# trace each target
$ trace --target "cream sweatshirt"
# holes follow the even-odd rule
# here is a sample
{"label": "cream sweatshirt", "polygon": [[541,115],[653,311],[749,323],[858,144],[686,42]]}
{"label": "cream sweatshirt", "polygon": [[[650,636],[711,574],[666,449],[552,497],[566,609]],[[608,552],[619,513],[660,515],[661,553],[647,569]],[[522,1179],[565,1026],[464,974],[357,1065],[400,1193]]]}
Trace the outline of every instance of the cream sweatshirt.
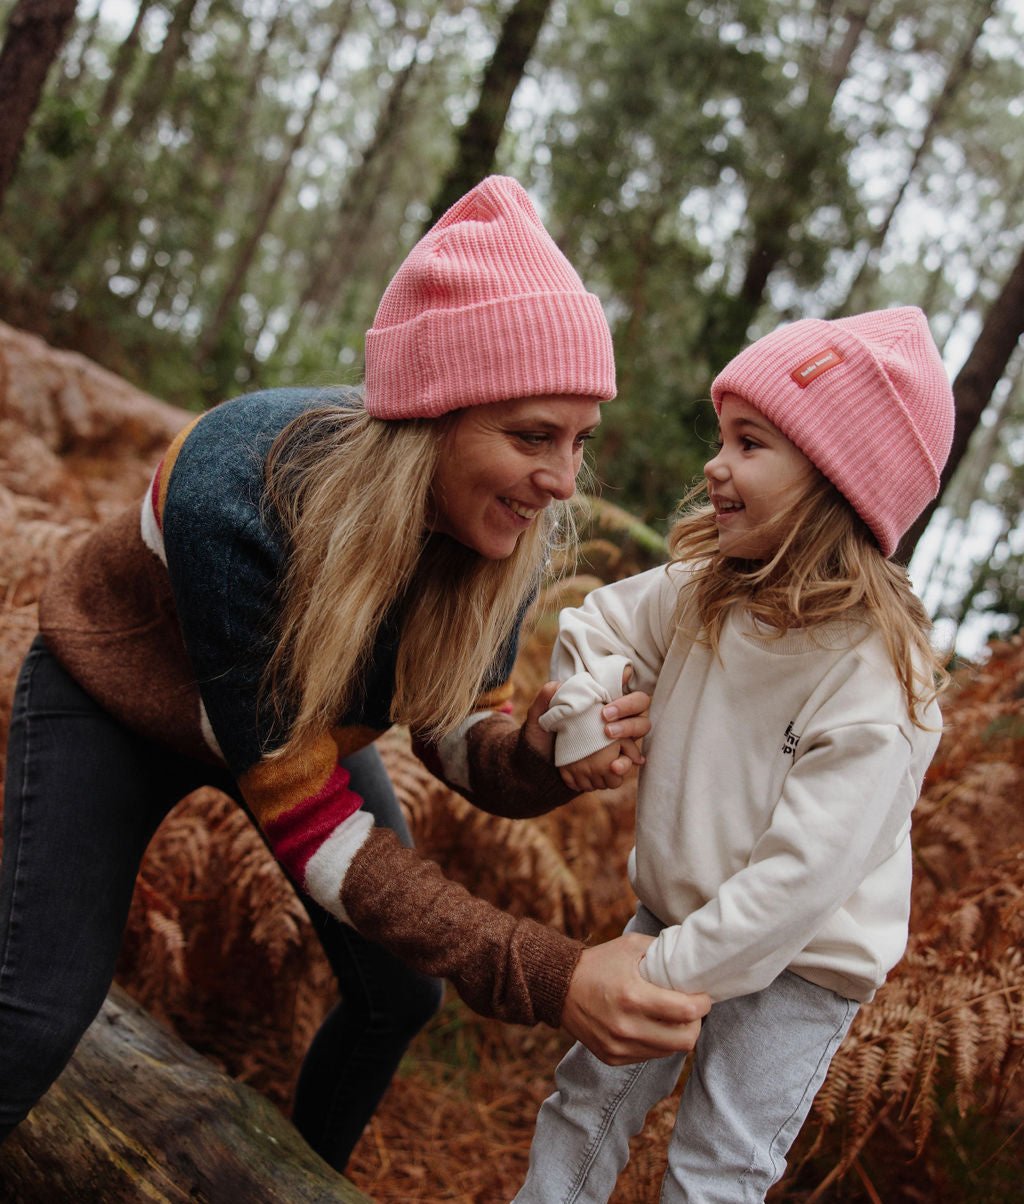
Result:
{"label": "cream sweatshirt", "polygon": [[707,992],[717,1001],[763,989],[785,969],[858,1002],[870,999],[904,951],[908,932],[911,875],[910,816],[940,736],[941,714],[933,702],[921,716],[929,731],[912,725],[900,685],[877,632],[863,622],[834,623],[774,639],[739,607],[727,617],[718,658],[692,637],[693,622],[675,623],[676,601],[690,578],[686,567],[672,564],[596,590],[578,608],[563,610],[551,670],[562,683],[542,723],[556,735],[556,762],[562,766],[605,746],[599,707],[620,695],[623,668],[633,667],[631,687],[652,693],[651,728],[639,781],[636,839],[629,861],[629,878],[639,899],[667,926],[649,948],[641,968],[648,980],[674,989]]}

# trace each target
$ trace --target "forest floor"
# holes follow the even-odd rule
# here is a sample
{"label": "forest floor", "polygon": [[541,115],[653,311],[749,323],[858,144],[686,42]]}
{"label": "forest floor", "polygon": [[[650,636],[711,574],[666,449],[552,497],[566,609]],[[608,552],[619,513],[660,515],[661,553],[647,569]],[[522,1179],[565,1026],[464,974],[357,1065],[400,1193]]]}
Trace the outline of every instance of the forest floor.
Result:
{"label": "forest floor", "polygon": [[[1017,1199],[1024,1163],[1024,775],[1024,639],[991,646],[985,665],[962,667],[946,705],[946,731],[914,820],[916,871],[911,940],[907,956],[871,1005],[861,1010],[792,1155],[790,1173],[770,1198],[781,1201],[915,1201],[990,1204]],[[286,1112],[301,1053],[333,998],[332,979],[303,912],[247,819],[225,797],[203,790],[183,801],[156,835],[140,876],[117,977],[157,1019],[229,1072],[265,1093]],[[138,500],[167,441],[189,418],[85,360],[0,324],[0,751],[5,745],[10,693],[18,665],[35,631],[35,600],[48,574],[98,522]],[[352,1182],[381,1204],[497,1204],[512,1197],[524,1174],[534,1119],[567,1041],[563,1034],[481,1021],[450,992],[442,1012],[416,1040],[348,1167]],[[624,873],[634,819],[632,789],[585,797],[553,816],[513,824],[484,815],[436,782],[412,756],[402,732],[392,732],[380,744],[420,848],[470,888],[500,905],[593,941],[617,935],[633,909]],[[529,698],[543,678],[557,606],[645,563],[636,547],[614,530],[601,530],[585,545],[587,575],[566,580],[543,595],[516,670],[519,700]],[[675,1103],[671,1098],[653,1111],[613,1199],[618,1204],[656,1200]]]}

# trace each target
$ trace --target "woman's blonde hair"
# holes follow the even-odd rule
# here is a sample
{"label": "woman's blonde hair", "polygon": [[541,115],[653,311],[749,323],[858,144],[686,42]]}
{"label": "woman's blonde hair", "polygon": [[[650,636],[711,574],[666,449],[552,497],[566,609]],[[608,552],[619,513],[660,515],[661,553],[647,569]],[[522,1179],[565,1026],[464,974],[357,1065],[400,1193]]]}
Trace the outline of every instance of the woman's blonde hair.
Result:
{"label": "woman's blonde hair", "polygon": [[384,420],[368,416],[356,391],[343,403],[311,409],[292,421],[276,439],[267,461],[268,500],[282,521],[288,549],[288,568],[282,590],[276,648],[265,680],[287,732],[287,747],[302,743],[337,724],[359,701],[365,673],[383,620],[397,620],[400,635],[390,719],[435,738],[454,728],[472,709],[497,655],[515,631],[558,537],[572,543],[571,515],[567,506],[551,504],[519,539],[514,553],[505,560],[488,560],[453,539],[428,533],[432,479],[456,414],[433,419]]}
{"label": "woman's blonde hair", "polygon": [[[879,630],[905,696],[912,721],[920,727],[919,711],[943,690],[950,680],[943,661],[930,644],[931,623],[903,568],[885,558],[870,531],[843,496],[820,472],[815,471],[808,487],[786,505],[772,519],[769,532],[778,538],[777,551],[765,562],[727,557],[719,551],[715,510],[706,502],[707,482],[700,483],[680,502],[680,515],[668,535],[673,560],[692,562],[699,638],[717,652],[727,612],[736,603],[742,604],[756,620],[780,637],[791,631],[843,619],[865,618]],[[687,599],[681,598],[679,612],[681,618]]]}

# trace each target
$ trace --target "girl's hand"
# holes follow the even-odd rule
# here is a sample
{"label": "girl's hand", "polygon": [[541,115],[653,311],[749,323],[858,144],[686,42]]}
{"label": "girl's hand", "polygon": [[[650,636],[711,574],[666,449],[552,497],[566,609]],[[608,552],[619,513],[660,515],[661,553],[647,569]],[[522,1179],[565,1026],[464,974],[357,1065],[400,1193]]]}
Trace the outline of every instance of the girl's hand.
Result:
{"label": "girl's hand", "polygon": [[643,762],[638,747],[634,741],[623,742],[615,741],[604,748],[577,761],[560,767],[559,772],[564,783],[577,794],[604,789],[614,789],[622,785],[625,776],[634,765],[634,755],[639,758],[635,763]]}
{"label": "girl's hand", "polygon": [[711,999],[705,994],[687,994],[656,986],[642,977],[638,967],[653,938],[635,932],[584,950],[571,980],[562,1015],[562,1026],[607,1065],[621,1065],[694,1049],[703,1017],[711,1008]]}
{"label": "girl's hand", "polygon": [[[604,706],[601,713],[605,723],[605,733],[611,741],[619,741],[622,749],[621,755],[638,766],[644,762],[639,743],[650,730],[649,710],[650,696],[640,691],[634,691]],[[539,718],[548,707],[560,683],[551,681],[541,687],[529,708],[523,727],[524,738],[533,750],[549,761],[554,758],[554,735],[540,727]],[[619,777],[628,771],[628,764],[623,762],[619,771]]]}

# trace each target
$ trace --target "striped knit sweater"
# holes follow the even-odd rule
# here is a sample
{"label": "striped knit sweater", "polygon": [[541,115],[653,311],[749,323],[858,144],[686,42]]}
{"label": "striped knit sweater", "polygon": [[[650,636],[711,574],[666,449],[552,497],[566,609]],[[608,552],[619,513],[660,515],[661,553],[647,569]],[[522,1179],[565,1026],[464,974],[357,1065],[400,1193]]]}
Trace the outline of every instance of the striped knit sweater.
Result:
{"label": "striped knit sweater", "polygon": [[[50,582],[40,603],[40,627],[57,658],[106,710],[130,728],[193,756],[228,765],[282,865],[322,907],[426,973],[447,977],[476,1011],[510,1021],[557,1023],[581,945],[530,920],[518,920],[473,897],[385,830],[376,828],[339,760],[371,742],[388,727],[399,635],[393,624],[383,624],[364,677],[364,688],[352,710],[303,754],[267,759],[282,740],[260,702],[263,677],[275,636],[277,598],[285,563],[284,541],[264,497],[264,463],[273,440],[289,421],[314,405],[345,404],[346,393],[275,390],[227,401],[181,431],[158,467],[141,506],[100,527]],[[487,693],[457,731],[435,745],[415,745],[430,768],[478,805],[499,815],[541,814],[569,798],[555,770],[529,749],[507,710],[516,639],[496,655]]]}

